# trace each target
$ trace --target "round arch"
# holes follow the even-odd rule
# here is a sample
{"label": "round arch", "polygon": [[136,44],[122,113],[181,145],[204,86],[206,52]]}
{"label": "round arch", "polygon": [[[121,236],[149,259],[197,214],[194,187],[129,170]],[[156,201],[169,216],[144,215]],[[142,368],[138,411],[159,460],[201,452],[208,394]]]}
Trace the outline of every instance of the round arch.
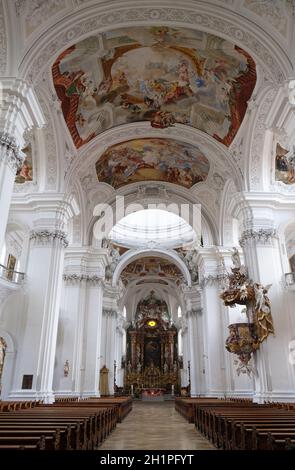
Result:
{"label": "round arch", "polygon": [[[216,219],[208,207],[204,206],[204,202],[199,200],[197,195],[186,189],[171,183],[163,182],[157,182],[147,181],[141,186],[152,185],[157,193],[153,195],[144,196],[138,193],[138,184],[134,183],[127,185],[116,192],[112,192],[110,196],[105,202],[96,204],[93,211],[98,215],[94,215],[89,223],[87,231],[87,239],[90,246],[93,241],[93,229],[96,222],[98,221],[100,214],[108,208],[111,208],[113,219],[112,227],[126,215],[126,208],[131,205],[134,207],[139,206],[134,210],[147,209],[154,205],[158,208],[169,210],[172,205],[181,206],[181,204],[186,204],[190,206],[190,211],[194,204],[201,204],[202,208],[201,212],[202,234],[205,245],[213,245],[218,244],[218,225]],[[123,205],[117,204],[117,197],[122,197]],[[182,215],[178,211],[177,215]],[[96,211],[98,208],[101,210]]]}
{"label": "round arch", "polygon": [[184,27],[185,20],[185,27],[209,32],[235,43],[252,53],[256,60],[266,66],[270,73],[276,81],[282,82],[291,71],[291,64],[284,49],[274,39],[270,33],[264,30],[242,14],[237,13],[233,16],[232,10],[220,7],[216,5],[199,5],[197,9],[193,1],[186,1],[184,5],[175,4],[174,6],[160,3],[144,5],[131,5],[129,1],[120,0],[111,4],[94,4],[85,9],[81,18],[81,10],[78,10],[62,19],[57,23],[41,34],[35,40],[27,51],[20,65],[20,76],[28,81],[33,82],[40,79],[46,68],[58,54],[75,43],[93,34],[101,33],[112,29],[126,27],[165,24],[172,27]]}
{"label": "round arch", "polygon": [[134,261],[143,257],[151,256],[155,256],[163,258],[166,260],[171,261],[178,267],[184,276],[186,282],[189,287],[191,286],[191,277],[188,269],[184,262],[180,259],[176,252],[168,250],[160,249],[156,248],[152,249],[146,248],[148,249],[130,250],[122,255],[113,275],[112,285],[115,287],[118,283],[120,275],[124,268],[133,261]]}

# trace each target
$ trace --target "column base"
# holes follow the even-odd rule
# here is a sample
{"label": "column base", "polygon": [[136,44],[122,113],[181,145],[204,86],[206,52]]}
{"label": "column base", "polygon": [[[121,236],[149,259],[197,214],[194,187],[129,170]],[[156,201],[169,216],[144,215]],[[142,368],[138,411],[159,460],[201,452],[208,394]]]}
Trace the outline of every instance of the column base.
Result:
{"label": "column base", "polygon": [[76,391],[59,390],[55,390],[54,393],[55,398],[58,397],[80,397],[80,393]]}
{"label": "column base", "polygon": [[253,402],[260,404],[262,404],[269,401],[274,402],[295,402],[295,392],[285,391],[273,391],[271,392],[258,392],[253,394]]}
{"label": "column base", "polygon": [[87,392],[82,392],[80,396],[82,397],[80,398],[86,398],[95,397],[100,398],[100,392],[96,391],[85,391]]}
{"label": "column base", "polygon": [[252,391],[237,390],[235,391],[231,391],[225,392],[226,399],[227,398],[251,398],[252,400],[254,392]]}
{"label": "column base", "polygon": [[8,397],[8,401],[38,401],[40,400],[44,402],[42,403],[49,404],[54,403],[55,399],[54,393],[51,391],[46,392],[42,392],[34,390],[17,390],[10,392]]}

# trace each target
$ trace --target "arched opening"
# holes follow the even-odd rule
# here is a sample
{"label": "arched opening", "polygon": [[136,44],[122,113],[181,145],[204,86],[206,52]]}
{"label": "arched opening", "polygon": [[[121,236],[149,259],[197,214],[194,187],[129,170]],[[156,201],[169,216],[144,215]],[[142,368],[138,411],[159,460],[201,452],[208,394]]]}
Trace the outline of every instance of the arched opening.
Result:
{"label": "arched opening", "polygon": [[192,226],[182,217],[174,213],[167,210],[157,209],[144,209],[128,214],[114,226],[110,232],[109,237],[112,242],[127,248],[162,246],[166,248],[175,248],[184,245],[196,243],[198,239],[198,235]]}

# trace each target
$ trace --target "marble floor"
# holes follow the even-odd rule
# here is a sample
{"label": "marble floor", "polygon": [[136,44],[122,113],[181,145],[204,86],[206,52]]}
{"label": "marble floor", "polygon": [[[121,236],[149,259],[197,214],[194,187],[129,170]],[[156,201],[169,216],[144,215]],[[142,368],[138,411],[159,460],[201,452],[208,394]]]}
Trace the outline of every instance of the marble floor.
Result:
{"label": "marble floor", "polygon": [[134,402],[132,410],[122,423],[119,423],[113,432],[99,448],[99,450],[215,450],[214,446],[198,432],[193,424],[189,424],[174,408],[174,402]]}

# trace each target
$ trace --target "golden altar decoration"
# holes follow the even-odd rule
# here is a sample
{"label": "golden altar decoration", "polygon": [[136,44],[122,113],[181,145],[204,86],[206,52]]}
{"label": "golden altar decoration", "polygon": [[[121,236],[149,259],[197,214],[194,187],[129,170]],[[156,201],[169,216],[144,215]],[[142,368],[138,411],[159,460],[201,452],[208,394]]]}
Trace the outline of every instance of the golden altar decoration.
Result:
{"label": "golden altar decoration", "polygon": [[164,389],[166,393],[171,393],[172,387],[176,392],[179,387],[179,373],[177,349],[177,329],[172,323],[169,317],[167,304],[162,300],[155,297],[154,291],[151,291],[149,296],[138,303],[134,322],[127,331],[127,352],[125,372],[125,390],[130,393],[132,389],[135,395],[139,396],[143,389]]}

